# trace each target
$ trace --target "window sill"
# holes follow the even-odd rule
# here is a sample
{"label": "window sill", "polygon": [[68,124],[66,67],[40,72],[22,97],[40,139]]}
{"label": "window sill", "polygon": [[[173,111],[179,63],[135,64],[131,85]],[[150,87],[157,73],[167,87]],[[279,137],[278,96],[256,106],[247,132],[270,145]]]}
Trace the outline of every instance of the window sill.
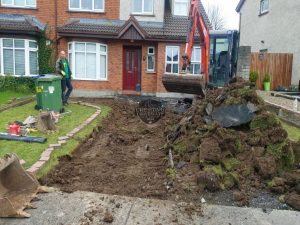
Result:
{"label": "window sill", "polygon": [[38,10],[38,8],[36,7],[25,7],[11,6],[2,6],[4,5],[0,6],[0,8],[14,9],[29,10]]}
{"label": "window sill", "polygon": [[74,78],[73,76],[72,80],[77,81],[93,81],[106,82],[109,80],[107,79],[90,79],[78,78]]}
{"label": "window sill", "polygon": [[100,14],[105,14],[105,11],[96,11],[82,10],[67,10],[68,13],[85,13]]}
{"label": "window sill", "polygon": [[154,71],[146,71],[147,74],[156,74],[158,72]]}
{"label": "window sill", "polygon": [[149,17],[155,17],[155,15],[154,14],[150,14],[136,13],[132,13],[131,16],[136,16]]}
{"label": "window sill", "polygon": [[269,11],[264,11],[266,12],[263,12],[258,15],[259,17],[265,15],[269,13]]}

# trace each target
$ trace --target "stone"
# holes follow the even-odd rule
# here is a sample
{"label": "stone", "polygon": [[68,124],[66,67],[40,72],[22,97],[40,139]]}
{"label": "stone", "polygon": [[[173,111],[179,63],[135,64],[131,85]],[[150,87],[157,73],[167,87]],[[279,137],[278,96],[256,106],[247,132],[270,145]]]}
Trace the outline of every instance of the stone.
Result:
{"label": "stone", "polygon": [[66,140],[70,138],[67,136],[61,136],[63,137],[59,137],[58,140]]}
{"label": "stone", "polygon": [[60,145],[63,145],[67,143],[67,141],[66,140],[62,140],[58,142]]}
{"label": "stone", "polygon": [[61,144],[57,143],[59,144],[50,144],[49,147],[52,148],[56,148],[61,147]]}
{"label": "stone", "polygon": [[253,119],[255,114],[250,110],[246,104],[242,104],[240,105],[225,105],[218,107],[213,111],[212,116],[213,120],[219,123],[221,126],[226,128],[233,127],[241,126],[241,125],[249,123]]}

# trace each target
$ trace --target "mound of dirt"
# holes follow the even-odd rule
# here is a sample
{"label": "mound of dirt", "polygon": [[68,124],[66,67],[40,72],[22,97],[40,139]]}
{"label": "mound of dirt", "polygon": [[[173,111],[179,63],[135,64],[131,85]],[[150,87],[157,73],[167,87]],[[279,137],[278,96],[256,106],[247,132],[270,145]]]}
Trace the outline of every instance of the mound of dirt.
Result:
{"label": "mound of dirt", "polygon": [[[198,167],[198,171],[194,175],[200,190],[205,189],[210,191],[227,190],[237,190],[234,195],[237,205],[247,205],[249,196],[255,189],[268,189],[274,192],[288,195],[293,192],[292,197],[286,197],[286,202],[297,209],[299,196],[296,192],[298,187],[294,181],[298,179],[295,173],[299,173],[296,166],[299,161],[299,144],[293,143],[287,138],[287,133],[283,128],[277,116],[265,110],[264,103],[250,84],[242,80],[236,82],[222,89],[212,90],[207,93],[206,99],[198,99],[181,119],[166,129],[167,143],[165,147],[165,152],[172,150],[175,164],[182,161],[189,162],[188,167]],[[172,181],[176,183],[186,183],[184,170],[176,171],[178,180]],[[292,178],[286,179],[293,176],[294,182],[289,182]]]}

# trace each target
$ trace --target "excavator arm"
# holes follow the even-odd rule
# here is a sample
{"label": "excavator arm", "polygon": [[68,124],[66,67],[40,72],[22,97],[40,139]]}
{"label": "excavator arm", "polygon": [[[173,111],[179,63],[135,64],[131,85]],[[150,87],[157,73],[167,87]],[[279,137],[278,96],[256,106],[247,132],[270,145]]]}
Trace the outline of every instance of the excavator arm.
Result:
{"label": "excavator arm", "polygon": [[208,81],[208,75],[209,71],[208,67],[209,55],[209,45],[210,41],[209,36],[209,32],[202,17],[199,9],[198,0],[191,0],[190,3],[189,20],[189,24],[188,33],[186,41],[186,46],[185,53],[183,57],[183,63],[182,70],[186,70],[189,66],[191,62],[192,54],[194,43],[196,31],[197,29],[200,36],[200,42],[203,43],[201,47],[201,72],[206,75],[205,76],[207,81]]}
{"label": "excavator arm", "polygon": [[[163,85],[167,91],[172,92],[201,95],[201,96],[205,97],[205,87],[208,82],[209,76],[209,50],[210,44],[209,31],[200,12],[199,7],[198,0],[190,0],[189,22],[187,35],[186,42],[186,46],[185,53],[183,57],[182,73],[176,74],[165,73],[162,78]],[[188,71],[190,66],[192,55],[194,42],[197,29],[200,36],[201,52],[201,76],[186,74]]]}

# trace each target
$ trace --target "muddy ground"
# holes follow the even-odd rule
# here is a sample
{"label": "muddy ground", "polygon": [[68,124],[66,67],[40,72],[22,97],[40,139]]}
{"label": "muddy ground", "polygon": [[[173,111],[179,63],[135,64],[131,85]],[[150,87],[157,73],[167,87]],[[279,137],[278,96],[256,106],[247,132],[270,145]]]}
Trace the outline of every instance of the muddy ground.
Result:
{"label": "muddy ground", "polygon": [[[96,130],[91,137],[77,149],[72,157],[65,157],[60,160],[60,164],[46,177],[42,181],[43,184],[58,187],[62,190],[68,192],[78,191],[77,190],[146,198],[171,199],[175,199],[177,195],[183,200],[188,200],[194,197],[189,195],[181,195],[182,187],[171,193],[167,191],[166,174],[167,163],[166,156],[162,148],[165,143],[164,129],[173,122],[176,117],[179,119],[181,115],[176,115],[171,112],[167,111],[166,115],[158,122],[152,125],[148,125],[141,121],[139,117],[135,115],[135,104],[130,104],[125,100],[100,100],[96,103],[106,104],[112,108],[110,116],[103,121],[98,133]],[[197,186],[195,180],[193,185]]]}
{"label": "muddy ground", "polygon": [[[177,169],[176,182],[170,181],[165,174],[168,167],[168,157],[163,148],[166,142],[166,128],[173,125],[175,121],[180,121],[182,115],[175,114],[170,107],[167,107],[166,115],[158,122],[152,125],[148,125],[141,121],[139,117],[135,115],[135,111],[136,104],[126,99],[116,99],[114,100],[89,100],[93,103],[109,105],[112,109],[110,116],[106,118],[96,131],[86,140],[82,144],[74,153],[72,157],[64,157],[60,159],[60,164],[51,172],[46,177],[41,180],[42,184],[57,187],[66,192],[82,191],[86,191],[135,197],[182,201],[189,201],[200,202],[203,196],[209,203],[227,205],[234,205],[233,194],[233,190],[229,191],[212,193],[199,189],[195,176],[199,171],[199,164],[186,164],[183,162],[176,165]],[[266,191],[260,192],[259,188],[252,193],[250,202],[250,206],[269,208],[289,208],[285,205],[276,200],[277,196]]]}

